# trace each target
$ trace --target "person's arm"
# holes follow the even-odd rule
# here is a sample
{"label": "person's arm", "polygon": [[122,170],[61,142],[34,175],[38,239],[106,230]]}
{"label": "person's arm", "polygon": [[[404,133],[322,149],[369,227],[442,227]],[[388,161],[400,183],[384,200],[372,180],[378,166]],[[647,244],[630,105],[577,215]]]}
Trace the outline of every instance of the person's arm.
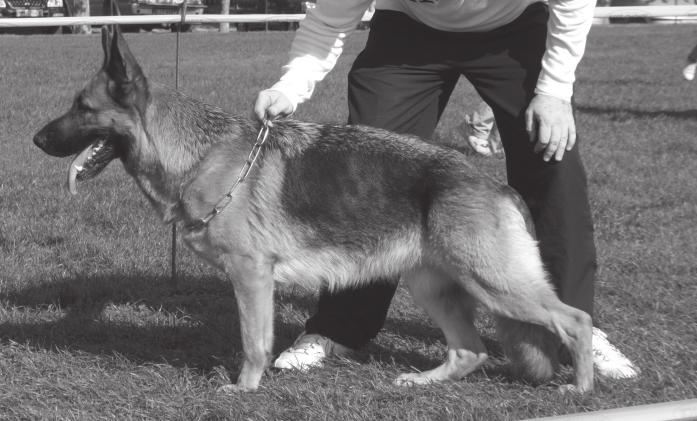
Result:
{"label": "person's arm", "polygon": [[255,115],[261,120],[292,114],[298,105],[311,97],[316,83],[322,80],[334,67],[338,58],[342,53],[345,39],[354,31],[361,18],[370,5],[372,0],[318,0],[316,7],[309,9],[296,34],[290,50],[290,60],[283,68],[284,73],[278,82],[269,89],[260,93],[255,104]]}
{"label": "person's arm", "polygon": [[547,27],[546,50],[542,60],[542,69],[536,87],[536,93],[552,96],[569,101],[572,95],[576,69],[585,51],[586,39],[592,24],[596,0],[549,0],[550,16]]}
{"label": "person's arm", "polygon": [[543,159],[548,160],[553,157],[557,160],[561,160],[565,151],[571,150],[576,142],[576,129],[570,102],[572,95],[576,69],[584,53],[587,36],[591,26],[596,2],[595,0],[549,0],[550,12],[545,53],[542,60],[542,69],[535,90],[536,95],[531,102],[526,113],[526,125],[532,142],[537,142],[535,147],[536,151],[544,150]]}

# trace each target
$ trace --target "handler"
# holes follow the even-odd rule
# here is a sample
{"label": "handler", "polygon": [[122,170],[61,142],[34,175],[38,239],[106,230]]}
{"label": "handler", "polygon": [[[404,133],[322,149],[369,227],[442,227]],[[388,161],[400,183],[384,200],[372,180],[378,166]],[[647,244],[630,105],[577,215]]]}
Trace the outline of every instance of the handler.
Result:
{"label": "handler", "polygon": [[[594,12],[595,0],[494,0],[377,0],[366,46],[355,61],[348,76],[349,124],[361,124],[431,138],[441,115],[460,76],[464,75],[494,111],[505,153],[508,183],[520,193],[532,212],[543,259],[562,301],[593,315],[596,256],[586,177],[576,144],[576,131],[571,102],[576,67],[582,56]],[[315,8],[309,10],[292,43],[290,59],[279,82],[259,93],[253,109],[257,118],[271,120],[293,114],[297,105],[309,99],[315,87],[333,68],[348,36],[356,27],[372,0],[318,0]],[[340,355],[367,344],[381,329],[397,284],[396,280],[379,281],[359,289],[320,293],[318,312],[307,321],[303,335],[273,363],[276,367],[302,369],[318,365],[329,355]],[[594,327],[593,341],[594,362],[599,374],[616,378],[629,378],[638,375],[635,366],[606,339],[605,333]]]}

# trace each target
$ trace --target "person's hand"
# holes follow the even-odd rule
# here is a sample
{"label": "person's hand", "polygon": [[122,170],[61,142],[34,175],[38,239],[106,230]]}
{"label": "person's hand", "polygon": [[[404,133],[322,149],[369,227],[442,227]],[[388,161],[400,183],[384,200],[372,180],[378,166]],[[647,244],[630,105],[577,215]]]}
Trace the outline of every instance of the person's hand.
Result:
{"label": "person's hand", "polygon": [[547,162],[553,157],[558,161],[562,160],[564,152],[572,149],[576,141],[576,132],[575,123],[570,102],[547,95],[538,94],[533,98],[528,107],[525,114],[526,128],[531,142],[536,142],[534,152],[544,151],[543,158]]}
{"label": "person's hand", "polygon": [[263,90],[258,95],[254,107],[254,116],[260,121],[272,121],[279,117],[286,117],[294,112],[294,106],[292,103],[282,92],[274,90]]}

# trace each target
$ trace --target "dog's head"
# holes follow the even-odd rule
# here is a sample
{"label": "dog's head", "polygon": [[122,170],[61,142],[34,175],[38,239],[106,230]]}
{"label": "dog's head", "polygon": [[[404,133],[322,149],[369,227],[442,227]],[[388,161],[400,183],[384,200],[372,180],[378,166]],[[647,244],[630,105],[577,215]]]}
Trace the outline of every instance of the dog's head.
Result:
{"label": "dog's head", "polygon": [[76,155],[70,166],[68,181],[71,193],[76,194],[76,182],[92,178],[98,174],[113,160],[117,158],[126,159],[131,141],[135,135],[137,126],[142,124],[149,97],[147,81],[140,67],[128,47],[117,26],[102,27],[102,43],[104,54],[103,66],[84,88],[77,94],[71,108],[63,115],[44,126],[34,137],[34,143],[48,154],[60,157]]}

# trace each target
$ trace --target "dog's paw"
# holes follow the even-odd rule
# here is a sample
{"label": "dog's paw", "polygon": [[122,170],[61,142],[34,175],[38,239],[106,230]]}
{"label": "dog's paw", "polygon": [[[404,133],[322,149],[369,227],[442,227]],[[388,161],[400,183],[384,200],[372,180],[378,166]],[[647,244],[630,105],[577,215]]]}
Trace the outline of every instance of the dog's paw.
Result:
{"label": "dog's paw", "polygon": [[435,382],[430,378],[426,376],[421,373],[405,373],[400,375],[394,380],[393,385],[401,387],[410,387],[429,384]]}
{"label": "dog's paw", "polygon": [[257,387],[251,387],[238,384],[228,384],[218,388],[216,392],[223,394],[236,394],[252,392],[257,390]]}

